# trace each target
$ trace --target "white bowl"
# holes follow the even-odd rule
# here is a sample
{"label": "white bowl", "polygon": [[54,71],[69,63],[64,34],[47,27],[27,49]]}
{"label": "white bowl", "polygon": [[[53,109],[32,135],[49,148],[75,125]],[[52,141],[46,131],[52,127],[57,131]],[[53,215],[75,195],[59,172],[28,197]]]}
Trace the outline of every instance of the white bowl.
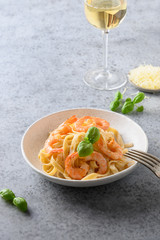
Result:
{"label": "white bowl", "polygon": [[52,176],[47,175],[42,171],[42,167],[39,159],[38,158],[38,154],[48,136],[48,133],[54,129],[68,118],[73,115],[80,117],[87,115],[88,116],[92,116],[99,117],[105,119],[109,122],[111,126],[119,131],[122,136],[125,143],[133,143],[135,149],[147,152],[148,148],[148,143],[147,136],[139,125],[132,120],[125,116],[114,112],[97,109],[87,109],[81,108],[83,109],[76,109],[66,110],[59,112],[54,113],[50,115],[44,117],[33,123],[26,131],[22,139],[21,146],[22,153],[26,161],[32,169],[48,180],[58,184],[75,187],[88,187],[101,185],[116,181],[124,177],[133,171],[137,166],[137,162],[133,165],[126,169],[120,172],[113,175],[102,178],[91,180],[82,181],[80,180],[72,180],[62,179]]}

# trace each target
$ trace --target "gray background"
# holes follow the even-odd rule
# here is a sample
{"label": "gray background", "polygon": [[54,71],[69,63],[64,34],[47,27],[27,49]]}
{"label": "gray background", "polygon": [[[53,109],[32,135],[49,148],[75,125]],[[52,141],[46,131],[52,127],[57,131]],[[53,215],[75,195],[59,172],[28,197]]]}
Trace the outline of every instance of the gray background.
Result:
{"label": "gray background", "polygon": [[[40,177],[27,165],[22,156],[20,146],[22,136],[27,127],[39,118],[47,114],[64,109],[82,107],[109,109],[109,104],[116,91],[108,92],[97,91],[86,86],[82,80],[87,69],[102,65],[102,45],[101,32],[90,25],[84,17],[83,0],[49,0],[45,1],[39,0],[0,0],[0,11],[0,133],[0,188],[11,188],[19,196],[25,197],[29,206],[29,213],[24,214],[0,198],[0,239],[4,240],[35,239],[104,239],[115,240],[136,239],[154,240],[160,238],[160,195],[159,180],[145,167],[141,166],[134,172],[120,181],[103,186],[93,188],[79,189],[60,186],[52,183]],[[156,65],[160,65],[160,17],[159,13],[160,5],[159,0],[146,1],[142,0],[128,1],[128,12],[126,18],[119,28],[112,30],[109,37],[109,67],[116,67],[122,70],[127,74],[129,70],[143,63]],[[144,101],[144,113],[133,113],[128,116],[142,126],[148,137],[149,143],[149,152],[160,157],[160,126],[159,122],[160,116],[160,106],[159,95],[147,94],[149,98]],[[126,97],[138,91],[127,83],[128,88],[126,93]]]}

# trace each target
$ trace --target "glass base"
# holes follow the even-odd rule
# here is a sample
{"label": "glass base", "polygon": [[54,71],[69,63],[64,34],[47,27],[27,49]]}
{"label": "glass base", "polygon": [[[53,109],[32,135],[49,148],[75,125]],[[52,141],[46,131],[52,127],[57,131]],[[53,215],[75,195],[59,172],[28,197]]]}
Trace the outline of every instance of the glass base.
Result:
{"label": "glass base", "polygon": [[84,82],[89,86],[96,89],[103,90],[112,90],[117,89],[125,85],[127,81],[127,79],[126,75],[116,70],[114,70],[110,73],[109,71],[105,71],[105,69],[96,69],[98,70],[90,71],[84,76]]}

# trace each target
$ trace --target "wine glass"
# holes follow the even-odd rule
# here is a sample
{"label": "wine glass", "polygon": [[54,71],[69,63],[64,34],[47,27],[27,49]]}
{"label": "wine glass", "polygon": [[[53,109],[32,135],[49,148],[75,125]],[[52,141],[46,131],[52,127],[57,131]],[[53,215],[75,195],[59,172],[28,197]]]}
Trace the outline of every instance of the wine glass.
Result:
{"label": "wine glass", "polygon": [[127,81],[127,79],[125,75],[121,72],[115,69],[111,72],[108,69],[108,38],[109,30],[118,26],[120,22],[124,19],[126,12],[127,4],[127,0],[84,0],[85,6],[85,14],[87,19],[89,23],[103,31],[104,54],[104,64],[103,68],[97,69],[90,71],[86,74],[84,78],[84,82],[88,85],[96,89],[103,90],[111,90],[119,88],[123,86]]}

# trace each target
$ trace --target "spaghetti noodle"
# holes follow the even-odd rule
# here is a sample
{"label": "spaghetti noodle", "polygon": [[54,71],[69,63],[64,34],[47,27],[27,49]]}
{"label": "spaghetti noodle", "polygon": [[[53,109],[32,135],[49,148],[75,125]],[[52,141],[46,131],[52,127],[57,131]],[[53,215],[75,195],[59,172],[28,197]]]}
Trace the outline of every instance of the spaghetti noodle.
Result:
{"label": "spaghetti noodle", "polygon": [[[106,120],[99,118],[88,116],[83,117],[78,119],[75,115],[68,119],[57,128],[49,134],[49,136],[44,145],[43,149],[41,149],[38,156],[42,164],[43,171],[50,176],[54,176],[60,178],[73,180],[88,180],[95,179],[111,175],[119,172],[127,168],[133,164],[133,161],[129,161],[122,155],[127,152],[127,148],[132,146],[132,144],[124,144],[122,137],[116,129],[112,128]],[[79,143],[84,140],[86,131],[92,126],[94,126],[98,128],[100,132],[100,138],[97,142],[93,144],[94,152],[90,155],[86,157],[79,157],[77,150]]]}

